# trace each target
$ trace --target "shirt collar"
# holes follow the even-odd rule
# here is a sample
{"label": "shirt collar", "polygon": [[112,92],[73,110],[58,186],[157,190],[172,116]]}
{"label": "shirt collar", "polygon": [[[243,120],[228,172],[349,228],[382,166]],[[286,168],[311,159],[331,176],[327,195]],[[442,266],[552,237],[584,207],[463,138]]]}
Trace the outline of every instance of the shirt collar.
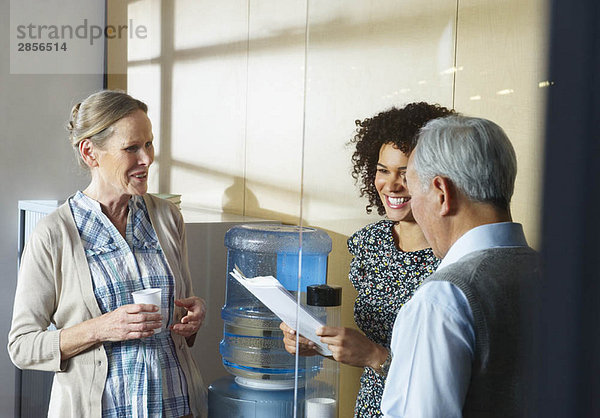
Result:
{"label": "shirt collar", "polygon": [[481,225],[470,230],[458,239],[450,248],[438,267],[439,270],[457,261],[464,256],[473,252],[490,248],[507,247],[527,247],[528,245],[524,235],[523,229],[521,224],[512,222],[503,222]]}
{"label": "shirt collar", "polygon": [[99,202],[93,199],[85,194],[81,191],[77,191],[73,198],[75,202],[82,207],[87,210],[92,211],[96,213],[101,212],[101,206]]}

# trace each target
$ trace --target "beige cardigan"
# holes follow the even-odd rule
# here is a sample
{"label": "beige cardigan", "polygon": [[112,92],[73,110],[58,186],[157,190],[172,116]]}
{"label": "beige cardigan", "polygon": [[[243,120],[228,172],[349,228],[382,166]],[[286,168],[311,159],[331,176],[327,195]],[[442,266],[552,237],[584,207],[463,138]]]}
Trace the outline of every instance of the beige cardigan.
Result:
{"label": "beige cardigan", "polygon": [[[61,329],[70,327],[92,318],[100,316],[101,312],[95,298],[90,271],[77,228],[68,203],[66,202],[54,212],[39,221],[23,252],[14,305],[12,324],[9,335],[8,350],[13,363],[21,369],[32,369],[56,372],[53,383],[48,417],[101,417],[101,402],[108,370],[106,353],[101,343],[65,361],[61,361],[59,342]],[[178,209],[169,202],[147,194],[144,198],[152,224],[174,277],[176,299],[192,296],[193,292],[187,257],[187,248],[183,218]],[[179,361],[187,381],[190,406],[193,416],[202,417],[206,416],[207,402],[206,389],[184,337],[172,333]],[[55,325],[58,330],[46,330],[51,323]]]}

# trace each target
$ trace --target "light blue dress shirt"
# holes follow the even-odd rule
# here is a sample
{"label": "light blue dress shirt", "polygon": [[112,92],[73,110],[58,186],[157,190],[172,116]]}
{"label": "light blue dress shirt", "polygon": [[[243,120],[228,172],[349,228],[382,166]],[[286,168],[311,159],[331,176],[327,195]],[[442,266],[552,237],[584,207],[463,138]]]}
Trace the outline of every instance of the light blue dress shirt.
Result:
{"label": "light blue dress shirt", "polygon": [[[393,329],[391,347],[393,358],[386,381],[381,407],[385,417],[440,417],[449,418],[462,416],[462,408],[471,377],[471,368],[475,347],[475,336],[472,311],[463,292],[450,282],[433,282],[422,285],[409,302],[399,311]],[[459,260],[469,253],[490,248],[527,246],[522,227],[518,223],[504,222],[482,225],[470,230],[454,243],[438,267],[438,271]]]}

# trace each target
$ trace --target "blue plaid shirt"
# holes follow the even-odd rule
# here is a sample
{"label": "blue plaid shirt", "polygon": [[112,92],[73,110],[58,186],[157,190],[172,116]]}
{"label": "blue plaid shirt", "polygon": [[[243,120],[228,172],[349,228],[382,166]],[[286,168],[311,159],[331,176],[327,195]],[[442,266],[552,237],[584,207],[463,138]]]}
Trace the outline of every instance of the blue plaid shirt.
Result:
{"label": "blue plaid shirt", "polygon": [[135,195],[130,199],[125,239],[102,212],[99,203],[78,191],[69,202],[82,242],[90,269],[95,296],[102,313],[110,312],[123,305],[134,303],[131,292],[147,288],[162,288],[161,306],[163,318],[162,332],[148,338],[115,342],[103,342],[108,358],[108,374],[102,399],[103,417],[180,417],[190,413],[186,380],[178,361],[169,329],[173,312],[174,280],[151,223],[143,198]]}

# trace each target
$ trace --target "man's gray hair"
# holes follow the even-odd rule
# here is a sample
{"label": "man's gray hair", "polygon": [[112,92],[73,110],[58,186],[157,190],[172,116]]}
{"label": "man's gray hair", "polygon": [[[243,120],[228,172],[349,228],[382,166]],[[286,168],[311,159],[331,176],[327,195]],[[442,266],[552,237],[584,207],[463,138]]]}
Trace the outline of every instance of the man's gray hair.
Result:
{"label": "man's gray hair", "polygon": [[502,128],[493,122],[482,118],[459,116],[450,116],[432,120],[421,129],[414,155],[413,165],[423,188],[427,190],[435,176],[446,177],[464,194],[472,201],[490,203],[502,209],[508,210],[513,192],[517,168],[516,156],[510,141]]}

